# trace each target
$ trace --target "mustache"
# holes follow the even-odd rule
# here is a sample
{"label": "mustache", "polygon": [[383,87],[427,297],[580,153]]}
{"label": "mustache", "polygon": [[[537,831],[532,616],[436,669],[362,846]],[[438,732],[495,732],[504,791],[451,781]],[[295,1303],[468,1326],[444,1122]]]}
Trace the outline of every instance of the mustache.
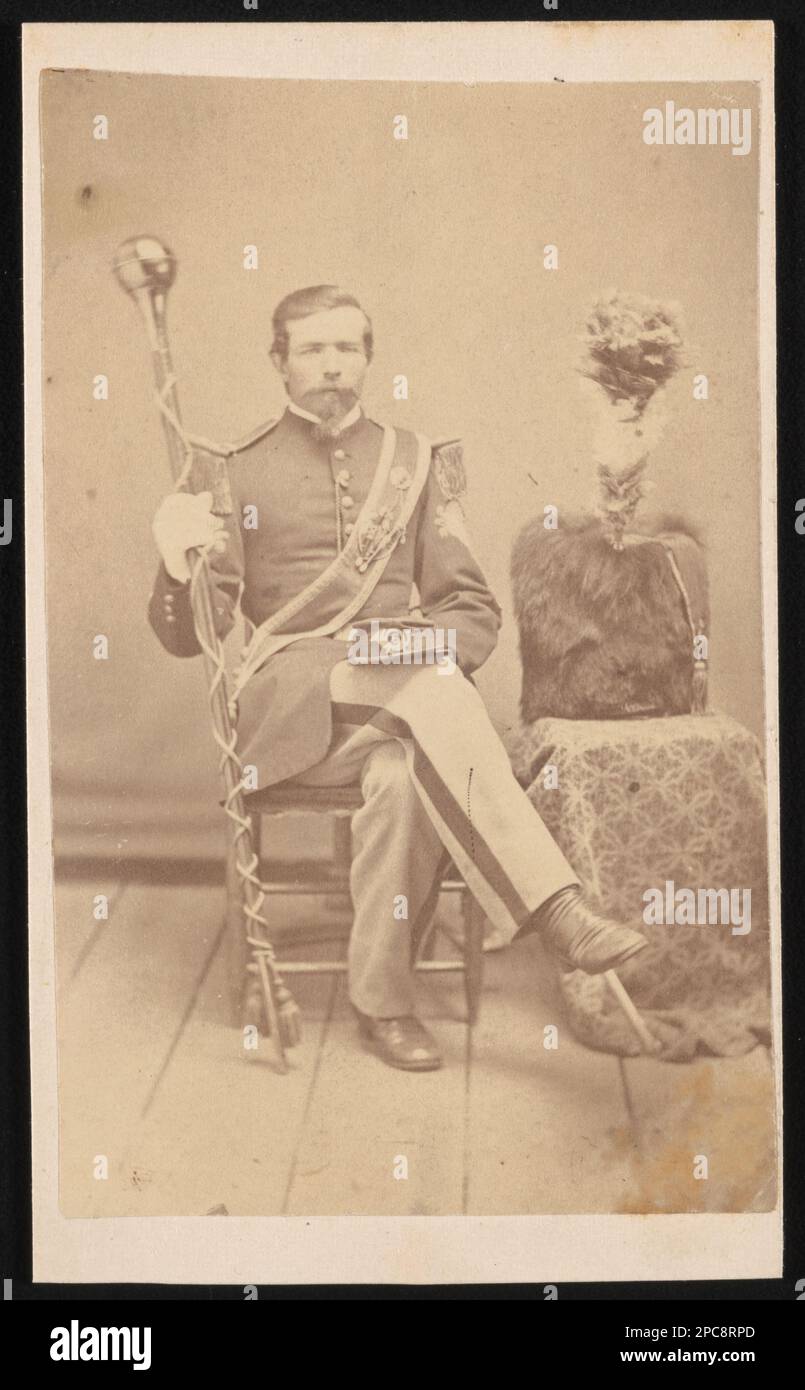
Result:
{"label": "mustache", "polygon": [[319,412],[323,417],[332,415],[345,406],[350,406],[355,403],[358,398],[357,393],[351,388],[334,385],[310,389],[304,393],[303,400],[308,401],[319,400],[321,408]]}

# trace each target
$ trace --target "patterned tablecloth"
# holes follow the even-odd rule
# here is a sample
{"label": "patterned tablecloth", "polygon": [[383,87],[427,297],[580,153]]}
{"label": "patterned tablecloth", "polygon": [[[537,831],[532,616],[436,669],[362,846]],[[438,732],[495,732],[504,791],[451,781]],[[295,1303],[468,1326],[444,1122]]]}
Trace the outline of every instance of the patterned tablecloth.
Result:
{"label": "patterned tablecloth", "polygon": [[[521,729],[510,750],[516,776],[577,871],[590,904],[643,932],[651,946],[618,973],[652,1032],[661,1039],[666,1060],[688,1060],[699,1052],[734,1057],[770,1040],[770,990],[765,787],[758,743],[751,733],[729,717],[716,714],[604,722],[543,719]],[[638,1053],[640,1046],[602,978],[575,971],[560,978],[573,1032],[590,1047],[625,1055]],[[751,931],[737,935],[730,924],[644,924],[645,890],[657,887],[666,899],[670,883],[673,889],[751,889]]]}

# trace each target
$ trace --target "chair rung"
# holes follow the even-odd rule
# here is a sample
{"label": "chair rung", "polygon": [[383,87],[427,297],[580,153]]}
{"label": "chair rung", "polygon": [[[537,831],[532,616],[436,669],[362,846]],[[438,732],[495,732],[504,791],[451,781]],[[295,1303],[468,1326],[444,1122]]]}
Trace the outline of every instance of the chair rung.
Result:
{"label": "chair rung", "polygon": [[[328,882],[299,884],[291,881],[275,881],[260,882],[263,893],[267,896],[277,895],[300,896],[325,896],[350,893],[348,880],[333,880]],[[441,885],[440,892],[453,893],[464,891],[466,886],[461,880],[445,880]]]}
{"label": "chair rung", "polygon": [[[276,961],[276,967],[281,975],[324,974],[343,974],[347,972],[347,961],[329,961],[313,962],[291,961]],[[421,961],[416,964],[416,970],[429,973],[464,972],[465,966],[464,961]],[[257,974],[258,967],[254,962],[249,962],[246,970]]]}
{"label": "chair rung", "polygon": [[[291,961],[283,962],[277,961],[277,968],[282,975],[346,973],[348,967],[346,961],[331,961],[311,962]],[[250,963],[247,969],[254,970],[255,966]]]}
{"label": "chair rung", "polygon": [[281,882],[273,881],[261,883],[261,887],[265,896],[279,895],[296,896],[325,896],[348,895],[350,890],[346,880],[317,884],[299,884],[292,882]]}

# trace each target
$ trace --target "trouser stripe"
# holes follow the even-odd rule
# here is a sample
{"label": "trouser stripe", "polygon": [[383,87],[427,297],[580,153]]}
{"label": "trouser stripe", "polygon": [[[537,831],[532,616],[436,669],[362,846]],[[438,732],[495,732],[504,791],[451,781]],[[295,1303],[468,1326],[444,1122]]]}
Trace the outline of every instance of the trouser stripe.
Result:
{"label": "trouser stripe", "polygon": [[472,824],[469,813],[460,805],[421,746],[407,721],[381,707],[347,702],[333,702],[333,716],[337,721],[358,727],[369,724],[394,737],[410,741],[414,755],[414,772],[425,793],[467,857],[505,907],[516,924],[521,927],[532,915],[532,911],[522,899],[476,826]]}

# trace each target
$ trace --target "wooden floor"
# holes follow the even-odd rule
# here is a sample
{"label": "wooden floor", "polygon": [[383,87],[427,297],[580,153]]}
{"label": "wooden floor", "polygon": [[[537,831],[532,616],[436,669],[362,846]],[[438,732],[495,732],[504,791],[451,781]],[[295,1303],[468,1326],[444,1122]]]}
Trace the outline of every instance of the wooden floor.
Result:
{"label": "wooden floor", "polygon": [[[773,1089],[769,1054],[760,1046],[747,1057],[676,1064],[598,1054],[575,1042],[537,939],[488,955],[480,1020],[471,1033],[464,1021],[463,985],[459,976],[419,977],[420,1012],[442,1046],[446,1065],[437,1073],[413,1074],[391,1069],[360,1047],[342,977],[297,978],[293,988],[304,1013],[304,1036],[284,1076],[273,1071],[267,1044],[249,1053],[229,1014],[221,888],[204,884],[171,885],[74,879],[59,884],[56,902],[60,1053],[61,1209],[65,1215],[484,1214],[769,1210],[774,1204]],[[93,920],[95,895],[109,898],[109,920]],[[546,1023],[560,1029],[557,1050],[542,1047]],[[708,1159],[708,1180],[693,1178],[695,1156]]]}

